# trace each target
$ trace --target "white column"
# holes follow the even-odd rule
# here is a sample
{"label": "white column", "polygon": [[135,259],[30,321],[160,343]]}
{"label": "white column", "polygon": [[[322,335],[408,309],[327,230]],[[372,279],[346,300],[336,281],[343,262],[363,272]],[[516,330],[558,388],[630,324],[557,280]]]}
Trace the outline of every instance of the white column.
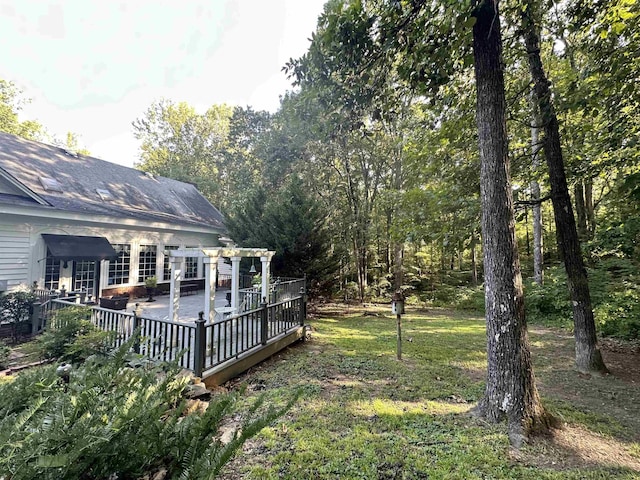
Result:
{"label": "white column", "polygon": [[239,288],[240,276],[239,272],[241,257],[231,257],[232,268],[231,291],[231,306],[234,310],[234,313],[237,313],[239,306]]}
{"label": "white column", "polygon": [[218,260],[218,257],[205,257],[203,259],[205,282],[205,297],[204,318],[210,323],[214,323],[215,317],[215,302],[216,280],[216,276]]}
{"label": "white column", "polygon": [[164,263],[164,257],[162,254],[163,250],[161,244],[156,243],[156,255],[155,276],[158,283],[164,280],[163,275]]}
{"label": "white column", "polygon": [[261,297],[261,302],[265,297],[268,304],[269,298],[269,272],[270,262],[271,258],[264,256],[260,258],[262,266],[261,273],[262,286]]}
{"label": "white column", "polygon": [[138,280],[139,270],[140,246],[139,242],[132,242],[130,249],[130,270],[129,285],[135,285],[139,284]]}
{"label": "white column", "polygon": [[100,275],[99,290],[96,295],[98,297],[93,300],[99,304],[99,299],[102,295],[102,291],[107,288],[109,288],[108,282],[109,276],[109,266],[110,262],[106,260],[102,260],[100,263]]}
{"label": "white column", "polygon": [[177,322],[179,318],[179,316],[180,283],[182,279],[184,267],[184,258],[170,258],[171,270],[170,298],[169,309],[169,317],[172,321]]}

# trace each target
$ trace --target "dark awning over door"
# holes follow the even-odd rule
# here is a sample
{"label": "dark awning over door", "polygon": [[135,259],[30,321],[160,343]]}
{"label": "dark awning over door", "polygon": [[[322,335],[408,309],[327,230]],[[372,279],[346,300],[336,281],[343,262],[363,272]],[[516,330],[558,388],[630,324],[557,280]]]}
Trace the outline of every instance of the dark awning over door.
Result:
{"label": "dark awning over door", "polygon": [[118,258],[118,254],[105,237],[76,236],[47,234],[41,234],[48,248],[51,257],[61,260],[72,261],[95,260],[114,260]]}

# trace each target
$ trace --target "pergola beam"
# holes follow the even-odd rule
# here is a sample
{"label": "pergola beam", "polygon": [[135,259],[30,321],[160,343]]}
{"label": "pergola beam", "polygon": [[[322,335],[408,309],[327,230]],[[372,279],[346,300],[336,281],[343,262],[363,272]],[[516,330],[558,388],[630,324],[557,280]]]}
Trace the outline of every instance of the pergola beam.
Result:
{"label": "pergola beam", "polygon": [[204,247],[206,248],[188,248],[173,250],[167,250],[163,252],[170,257],[171,269],[171,279],[170,292],[171,296],[170,311],[170,316],[174,322],[178,322],[178,317],[180,290],[180,285],[183,275],[185,258],[203,258],[205,273],[205,302],[204,311],[206,320],[213,323],[215,316],[215,297],[217,264],[220,257],[231,259],[232,263],[231,295],[232,299],[232,307],[236,314],[239,307],[239,283],[240,279],[239,268],[241,258],[259,258],[262,265],[262,280],[261,291],[263,299],[268,302],[268,293],[270,269],[270,263],[276,252],[258,248]]}

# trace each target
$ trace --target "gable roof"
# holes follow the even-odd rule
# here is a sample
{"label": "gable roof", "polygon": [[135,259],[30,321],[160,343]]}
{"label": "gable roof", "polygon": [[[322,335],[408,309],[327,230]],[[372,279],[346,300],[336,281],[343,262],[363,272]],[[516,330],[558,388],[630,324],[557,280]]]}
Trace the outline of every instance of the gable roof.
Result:
{"label": "gable roof", "polygon": [[[0,193],[0,203],[16,205],[40,205],[45,208],[68,212],[109,216],[217,229],[224,232],[224,216],[204,198],[194,185],[163,177],[157,176],[89,156],[73,154],[62,148],[28,140],[0,131],[0,177],[24,191],[24,197]],[[57,185],[51,183],[48,179],[56,180]]]}

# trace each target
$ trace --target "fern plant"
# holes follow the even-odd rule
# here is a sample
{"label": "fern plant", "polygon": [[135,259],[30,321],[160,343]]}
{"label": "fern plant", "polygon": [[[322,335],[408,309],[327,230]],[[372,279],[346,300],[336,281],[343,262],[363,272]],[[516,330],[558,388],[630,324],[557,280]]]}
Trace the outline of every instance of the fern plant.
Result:
{"label": "fern plant", "polygon": [[177,365],[160,365],[144,368],[131,368],[126,365],[131,344],[130,340],[106,360],[90,359],[71,372],[69,384],[65,384],[56,375],[54,366],[39,367],[25,371],[11,381],[0,385],[0,475],[13,480],[30,479],[135,479],[165,469],[169,478],[198,479],[215,477],[237,449],[248,439],[285,412],[294,403],[295,397],[285,405],[265,407],[263,397],[254,404],[229,443],[223,443],[219,437],[220,426],[230,415],[236,415],[241,392],[214,396],[204,412],[188,410],[183,394],[189,378],[180,374]]}

